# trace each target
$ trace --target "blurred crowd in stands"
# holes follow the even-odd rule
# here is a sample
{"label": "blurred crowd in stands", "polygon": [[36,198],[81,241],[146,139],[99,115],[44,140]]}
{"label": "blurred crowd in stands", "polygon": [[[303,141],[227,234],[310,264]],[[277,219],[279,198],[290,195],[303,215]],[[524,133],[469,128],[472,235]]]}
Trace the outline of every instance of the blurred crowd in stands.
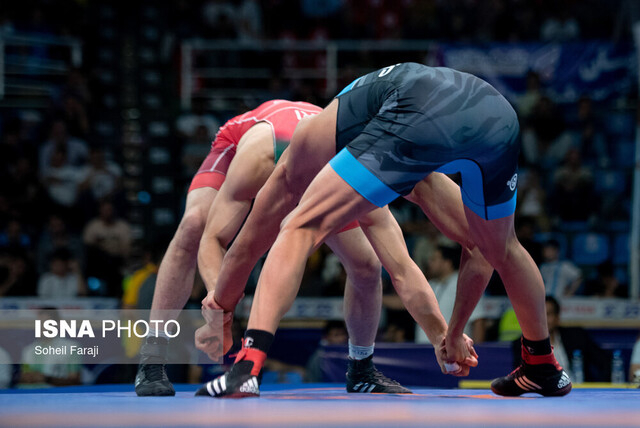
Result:
{"label": "blurred crowd in stands", "polygon": [[[86,2],[57,2],[41,0],[0,6],[0,33],[81,37],[87,62],[80,68],[70,68],[63,82],[52,92],[48,109],[1,107],[0,125],[0,296],[39,296],[45,298],[104,296],[120,298],[124,308],[149,308],[162,245],[145,245],[135,240],[128,219],[128,207],[123,188],[124,171],[118,140],[108,145],[94,141],[95,123],[102,113],[96,99],[90,53],[96,42],[83,37],[87,28],[94,25]],[[539,265],[549,294],[560,300],[568,296],[628,297],[627,277],[631,166],[616,146],[623,140],[633,140],[635,118],[630,113],[615,111],[584,94],[575,105],[556,104],[534,71],[526,76],[526,92],[513,102],[520,118],[522,147],[516,225],[519,238]],[[628,36],[623,11],[634,8],[633,2],[619,1],[614,8],[607,1],[437,0],[304,0],[178,1],[169,5],[172,25],[168,32],[178,39],[197,37],[245,41],[283,39],[312,40],[337,39],[437,39],[468,42],[503,41],[569,42],[587,38],[615,39]],[[391,206],[406,235],[409,250],[433,286],[445,312],[452,310],[459,249],[436,230],[417,208],[402,200]],[[181,184],[187,183],[205,157],[217,129],[230,115],[213,110],[203,99],[195,98],[190,111],[172,111],[175,140],[181,155]],[[309,259],[300,294],[307,296],[342,296],[345,274],[335,256],[323,247]],[[382,341],[420,341],[386,281],[388,317]],[[471,333],[480,341],[500,338],[499,326],[485,326],[480,313]],[[487,295],[505,294],[497,275],[488,286]],[[297,94],[309,101],[322,100],[325,94]],[[27,58],[48,53],[34,46]],[[274,85],[273,99],[288,90]],[[199,303],[198,287],[192,301]]]}

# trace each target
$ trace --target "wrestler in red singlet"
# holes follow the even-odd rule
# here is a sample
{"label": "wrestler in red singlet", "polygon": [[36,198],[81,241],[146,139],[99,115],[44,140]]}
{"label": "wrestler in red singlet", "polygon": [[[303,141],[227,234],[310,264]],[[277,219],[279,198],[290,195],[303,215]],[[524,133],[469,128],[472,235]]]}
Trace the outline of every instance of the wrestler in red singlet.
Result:
{"label": "wrestler in red singlet", "polygon": [[219,190],[225,179],[226,173],[232,160],[235,155],[238,143],[244,134],[254,125],[259,122],[265,122],[270,124],[274,135],[274,150],[276,163],[281,154],[288,145],[295,128],[302,117],[316,114],[323,110],[319,107],[305,102],[295,102],[284,100],[272,100],[264,103],[255,109],[233,118],[226,122],[219,130],[211,146],[211,150],[194,177],[188,191],[204,187],[211,187]]}

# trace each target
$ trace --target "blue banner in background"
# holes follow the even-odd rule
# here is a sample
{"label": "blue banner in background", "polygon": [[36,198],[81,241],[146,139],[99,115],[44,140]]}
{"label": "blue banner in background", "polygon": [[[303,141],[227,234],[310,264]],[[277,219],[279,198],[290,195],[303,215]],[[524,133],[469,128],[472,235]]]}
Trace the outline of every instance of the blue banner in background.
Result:
{"label": "blue banner in background", "polygon": [[525,75],[531,70],[539,73],[543,89],[557,102],[565,103],[576,101],[582,94],[587,93],[595,100],[601,101],[624,97],[631,92],[636,84],[637,65],[635,52],[631,44],[617,44],[606,42],[595,41],[564,44],[492,44],[488,45],[440,44],[437,57],[439,64],[477,75],[488,81],[511,101],[525,91]]}

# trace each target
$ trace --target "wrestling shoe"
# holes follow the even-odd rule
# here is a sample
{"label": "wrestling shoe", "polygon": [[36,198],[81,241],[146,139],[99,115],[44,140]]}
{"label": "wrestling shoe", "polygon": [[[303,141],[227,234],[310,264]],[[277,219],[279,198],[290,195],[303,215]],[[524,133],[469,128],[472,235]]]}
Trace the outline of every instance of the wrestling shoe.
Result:
{"label": "wrestling shoe", "polygon": [[346,388],[348,393],[382,393],[409,394],[413,392],[393,380],[388,378],[377,369],[373,363],[372,355],[364,359],[360,360],[349,358],[348,369],[346,376]]}
{"label": "wrestling shoe", "polygon": [[558,363],[552,353],[541,356],[535,356],[528,354],[523,346],[522,356],[523,360],[520,366],[513,371],[508,375],[494,380],[491,385],[491,390],[496,394],[503,396],[519,396],[525,393],[536,393],[545,396],[563,396],[569,393],[572,388],[572,383],[568,375]]}
{"label": "wrestling shoe", "polygon": [[236,358],[236,361],[230,371],[205,384],[196,392],[195,396],[209,396],[219,398],[232,398],[259,397],[260,371],[266,357],[266,353],[254,348],[247,348],[243,347]]}
{"label": "wrestling shoe", "polygon": [[149,337],[143,345],[141,349],[141,359],[135,379],[135,391],[138,396],[175,396],[175,391],[167,376],[165,366],[167,360],[166,356],[168,344],[168,340],[161,338]]}

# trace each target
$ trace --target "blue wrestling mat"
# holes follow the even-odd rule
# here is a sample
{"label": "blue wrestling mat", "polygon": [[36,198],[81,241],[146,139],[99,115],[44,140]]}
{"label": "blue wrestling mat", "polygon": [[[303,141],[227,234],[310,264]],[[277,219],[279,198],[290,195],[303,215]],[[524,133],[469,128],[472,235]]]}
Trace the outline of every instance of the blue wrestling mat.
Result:
{"label": "blue wrestling mat", "polygon": [[576,389],[564,398],[545,398],[536,396],[512,398],[499,397],[484,389],[461,390],[429,389],[414,389],[413,395],[347,394],[341,384],[301,384],[297,385],[264,385],[261,398],[241,399],[215,399],[207,397],[193,397],[198,385],[176,385],[176,397],[136,397],[132,385],[111,385],[31,390],[8,390],[0,392],[0,427],[157,427],[262,426],[285,427],[404,427],[427,426],[481,427],[507,426],[550,427],[592,427],[601,426],[634,427],[640,426],[640,389]]}

